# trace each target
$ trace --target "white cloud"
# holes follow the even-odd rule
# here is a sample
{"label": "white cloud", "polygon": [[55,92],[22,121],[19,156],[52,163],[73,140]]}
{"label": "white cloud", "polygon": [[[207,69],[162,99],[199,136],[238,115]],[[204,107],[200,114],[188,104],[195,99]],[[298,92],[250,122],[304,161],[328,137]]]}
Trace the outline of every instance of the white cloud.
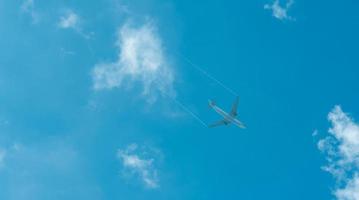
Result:
{"label": "white cloud", "polygon": [[24,0],[21,6],[21,10],[22,12],[27,14],[30,15],[31,18],[33,23],[35,24],[39,22],[40,18],[39,14],[35,11],[35,5],[34,0]]}
{"label": "white cloud", "polygon": [[133,82],[140,82],[143,86],[142,94],[148,98],[149,102],[154,102],[159,95],[172,97],[176,95],[173,88],[174,76],[173,71],[166,60],[161,40],[157,33],[156,28],[153,23],[148,22],[138,27],[127,23],[121,27],[118,33],[118,39],[116,44],[119,49],[117,61],[110,63],[100,63],[95,66],[92,72],[94,84],[93,86],[95,90],[110,89],[123,86],[126,81],[129,85]]}
{"label": "white cloud", "polygon": [[275,0],[270,6],[270,4],[266,4],[264,5],[264,9],[272,10],[272,16],[280,20],[293,20],[295,19],[288,15],[288,11],[293,4],[295,2],[292,0],[288,0],[288,1],[285,6],[281,6],[279,0]]}
{"label": "white cloud", "polygon": [[312,134],[313,137],[316,137],[319,133],[317,129],[315,129]]}
{"label": "white cloud", "polygon": [[121,162],[123,166],[123,174],[128,177],[136,176],[141,179],[145,186],[152,189],[159,187],[159,182],[158,177],[157,170],[155,166],[155,157],[157,156],[155,152],[149,153],[149,151],[145,151],[141,152],[137,144],[130,144],[126,149],[122,150],[118,150],[117,155]]}
{"label": "white cloud", "polygon": [[[82,36],[86,39],[90,39],[93,37],[94,33],[92,32],[87,32],[83,30],[82,24],[82,20],[80,16],[78,14],[71,10],[66,10],[66,11],[63,16],[60,17],[57,26],[62,29],[71,29],[75,31],[77,33]],[[62,52],[64,53],[68,54],[66,55],[73,55],[73,51],[69,54],[69,52]]]}
{"label": "white cloud", "polygon": [[337,189],[339,190],[335,191],[335,196],[340,200],[358,200],[359,198],[359,176],[357,172],[354,177],[348,181],[344,189]]}
{"label": "white cloud", "polygon": [[331,123],[332,127],[328,131],[330,135],[318,142],[318,148],[326,155],[327,165],[322,168],[327,171],[333,175],[337,182],[337,186],[333,192],[338,200],[359,200],[359,124],[355,123],[353,119],[347,114],[343,112],[340,106],[335,106],[332,111],[328,115],[328,119]]}
{"label": "white cloud", "polygon": [[67,14],[61,17],[60,16],[60,20],[58,24],[59,27],[65,29],[71,28],[76,29],[78,29],[79,20],[79,16],[75,13],[73,11],[69,11]]}

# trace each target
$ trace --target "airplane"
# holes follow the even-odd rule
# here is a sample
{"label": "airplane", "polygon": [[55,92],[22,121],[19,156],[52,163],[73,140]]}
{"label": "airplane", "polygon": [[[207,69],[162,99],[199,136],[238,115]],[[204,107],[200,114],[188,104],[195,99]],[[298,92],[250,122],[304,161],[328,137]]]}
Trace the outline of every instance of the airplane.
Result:
{"label": "airplane", "polygon": [[239,97],[236,97],[236,98],[232,106],[230,113],[228,113],[224,111],[213,102],[214,101],[209,100],[209,106],[216,112],[224,118],[214,123],[209,125],[210,128],[223,125],[228,125],[232,123],[241,128],[245,128],[244,124],[235,117],[238,115],[237,110],[238,105],[239,101]]}

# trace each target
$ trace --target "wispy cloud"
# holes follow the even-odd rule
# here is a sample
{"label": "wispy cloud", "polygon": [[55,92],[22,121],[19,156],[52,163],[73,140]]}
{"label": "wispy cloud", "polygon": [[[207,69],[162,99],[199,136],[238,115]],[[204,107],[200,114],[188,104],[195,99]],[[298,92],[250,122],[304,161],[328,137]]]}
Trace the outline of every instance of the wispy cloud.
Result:
{"label": "wispy cloud", "polygon": [[71,10],[66,10],[65,14],[59,18],[59,20],[57,26],[62,29],[71,29],[73,30],[80,35],[87,39],[89,39],[91,38],[93,34],[92,32],[88,33],[87,32],[83,30],[82,24],[82,20],[80,16],[75,12]]}
{"label": "wispy cloud", "polygon": [[293,0],[288,0],[285,6],[281,6],[279,0],[275,0],[272,4],[266,4],[264,5],[264,9],[267,9],[272,11],[272,16],[280,20],[294,20],[294,18],[288,15],[288,10],[290,9],[294,2]]}
{"label": "wispy cloud", "polygon": [[30,15],[32,22],[33,23],[35,24],[39,22],[40,21],[40,17],[38,13],[35,10],[35,5],[34,0],[24,0],[21,6],[21,10],[22,12],[27,14]]}
{"label": "wispy cloud", "polygon": [[156,167],[155,166],[155,157],[158,156],[156,152],[146,151],[141,151],[137,144],[132,144],[123,150],[119,149],[117,153],[117,156],[120,160],[123,166],[123,171],[122,171],[124,175],[129,177],[136,176],[143,182],[146,187],[153,189],[159,187],[159,181]]}
{"label": "wispy cloud", "polygon": [[318,136],[319,133],[317,129],[315,129],[312,134],[313,138],[314,137]]}
{"label": "wispy cloud", "polygon": [[0,147],[0,169],[4,164],[4,162],[6,154],[6,150],[5,149],[1,149]]}
{"label": "wispy cloud", "polygon": [[338,200],[359,200],[359,124],[354,122],[354,120],[347,114],[343,112],[340,106],[335,106],[332,111],[328,115],[328,119],[332,125],[328,132],[329,132],[329,136],[319,141],[317,145],[320,150],[326,155],[327,165],[322,168],[332,174],[336,180],[337,184],[333,192]]}
{"label": "wispy cloud", "polygon": [[123,86],[122,85],[126,82],[130,85],[137,82],[142,84],[143,87],[142,94],[147,97],[149,102],[154,102],[159,95],[172,97],[176,95],[173,88],[174,74],[165,56],[161,39],[158,34],[154,23],[148,21],[144,24],[137,26],[130,23],[123,24],[118,33],[117,45],[119,49],[117,61],[109,63],[100,63],[95,66],[92,73],[94,83],[93,88],[96,90],[110,89]]}
{"label": "wispy cloud", "polygon": [[67,14],[61,17],[60,16],[60,20],[58,24],[59,27],[65,29],[71,28],[76,29],[78,29],[79,22],[79,18],[77,14],[72,11],[69,11]]}
{"label": "wispy cloud", "polygon": [[11,157],[20,150],[20,148],[21,144],[20,146],[18,143],[14,143],[11,147],[5,148],[1,148],[0,146],[0,169],[5,166],[6,162],[5,164],[5,159],[7,159],[7,157]]}

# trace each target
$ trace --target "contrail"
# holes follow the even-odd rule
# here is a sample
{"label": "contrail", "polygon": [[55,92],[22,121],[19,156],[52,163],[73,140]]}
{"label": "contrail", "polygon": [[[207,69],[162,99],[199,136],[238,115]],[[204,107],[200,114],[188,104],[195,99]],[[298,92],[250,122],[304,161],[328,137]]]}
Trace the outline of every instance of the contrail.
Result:
{"label": "contrail", "polygon": [[[169,94],[163,91],[162,90],[162,94],[163,94],[173,101],[174,102],[190,115],[195,119],[201,124],[206,127],[208,127],[206,123],[204,121],[200,119],[200,117],[193,112],[178,100],[176,98]],[[158,84],[161,84],[157,82],[155,82]]]}
{"label": "contrail", "polygon": [[184,105],[180,102],[174,98],[171,98],[172,100],[184,110],[193,117],[200,123],[204,126],[207,127],[208,127],[206,123],[202,120],[194,113],[190,110]]}
{"label": "contrail", "polygon": [[188,63],[198,71],[200,72],[206,76],[210,79],[215,82],[221,86],[226,90],[235,96],[238,96],[238,94],[224,84],[220,81],[211,75],[202,68],[192,62],[188,58],[183,55],[179,53],[176,54],[178,54]]}

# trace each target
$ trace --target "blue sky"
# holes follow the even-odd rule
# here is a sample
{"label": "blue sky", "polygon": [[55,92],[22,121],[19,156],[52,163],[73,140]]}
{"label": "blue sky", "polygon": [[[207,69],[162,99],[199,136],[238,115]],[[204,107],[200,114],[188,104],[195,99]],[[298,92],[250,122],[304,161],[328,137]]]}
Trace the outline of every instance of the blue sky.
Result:
{"label": "blue sky", "polygon": [[[74,199],[102,200],[123,199],[315,199],[359,200],[359,195],[359,72],[358,47],[359,23],[358,2],[346,0],[338,2],[300,0],[288,1],[254,1],[124,0],[82,1],[2,0],[0,7],[0,199],[12,200],[33,199],[39,200]],[[239,117],[246,125],[246,129],[228,126],[209,129],[199,122],[211,123],[220,117],[207,106],[207,100],[212,99],[224,109],[230,109],[235,96],[189,63],[186,58],[239,95]]]}

